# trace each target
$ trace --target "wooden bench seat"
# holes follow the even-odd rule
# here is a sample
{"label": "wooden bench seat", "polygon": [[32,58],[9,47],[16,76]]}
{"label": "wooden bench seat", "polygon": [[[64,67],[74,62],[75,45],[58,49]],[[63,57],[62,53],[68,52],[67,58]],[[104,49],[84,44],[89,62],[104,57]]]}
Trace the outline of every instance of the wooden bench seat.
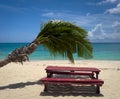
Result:
{"label": "wooden bench seat", "polygon": [[97,79],[81,79],[67,78],[42,78],[41,81],[43,82],[44,86],[44,91],[48,91],[47,86],[49,84],[72,84],[85,85],[96,85],[96,93],[99,94],[100,92],[100,86],[102,86],[104,82],[103,80]]}

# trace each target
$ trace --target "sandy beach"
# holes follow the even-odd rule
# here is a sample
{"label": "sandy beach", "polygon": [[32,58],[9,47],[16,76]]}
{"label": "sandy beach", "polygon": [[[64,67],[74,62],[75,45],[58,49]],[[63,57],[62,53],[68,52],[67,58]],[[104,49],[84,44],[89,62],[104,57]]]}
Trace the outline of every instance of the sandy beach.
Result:
{"label": "sandy beach", "polygon": [[[11,63],[1,68],[0,69],[0,99],[119,99],[120,91],[120,84],[119,86],[120,80],[120,61],[107,61],[89,60],[85,60],[75,61],[75,64],[71,64],[69,61],[65,60],[65,61],[59,60],[55,60],[47,61],[43,60],[45,61],[34,61],[26,62],[22,65],[18,63]],[[105,81],[102,87],[101,88],[101,93],[100,95],[92,94],[86,93],[88,94],[82,93],[78,94],[72,93],[68,93],[64,94],[55,92],[51,93],[47,93],[43,92],[43,91],[44,86],[43,85],[40,81],[41,78],[46,77],[46,73],[44,69],[49,65],[58,66],[66,66],[91,67],[95,67],[100,69],[101,71],[99,75],[99,78]],[[60,91],[62,90],[60,87]]]}

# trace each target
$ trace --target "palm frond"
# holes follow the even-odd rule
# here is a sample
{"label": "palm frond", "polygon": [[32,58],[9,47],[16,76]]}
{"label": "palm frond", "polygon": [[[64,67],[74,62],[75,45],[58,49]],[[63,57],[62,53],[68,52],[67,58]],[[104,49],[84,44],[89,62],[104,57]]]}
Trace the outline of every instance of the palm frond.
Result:
{"label": "palm frond", "polygon": [[77,53],[78,57],[91,58],[92,56],[92,51],[93,49],[91,44],[87,38],[87,31],[82,28],[75,25],[69,22],[59,21],[49,21],[49,22],[44,24],[42,28],[40,33],[38,35],[36,39],[42,44],[43,44],[43,46],[49,50],[51,54],[53,54],[55,56],[59,54],[60,54],[64,57],[68,57],[71,62],[75,62],[74,61],[73,53]]}

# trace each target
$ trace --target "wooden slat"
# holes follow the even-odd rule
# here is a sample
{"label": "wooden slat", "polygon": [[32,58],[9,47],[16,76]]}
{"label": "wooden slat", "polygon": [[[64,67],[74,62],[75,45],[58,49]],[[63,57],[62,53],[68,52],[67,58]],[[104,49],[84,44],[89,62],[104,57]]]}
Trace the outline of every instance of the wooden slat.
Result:
{"label": "wooden slat", "polygon": [[97,79],[80,79],[66,78],[43,78],[40,80],[44,83],[51,83],[49,82],[54,83],[64,83],[62,84],[67,83],[68,84],[69,83],[78,84],[82,84],[95,85],[101,85],[105,82],[103,80]]}

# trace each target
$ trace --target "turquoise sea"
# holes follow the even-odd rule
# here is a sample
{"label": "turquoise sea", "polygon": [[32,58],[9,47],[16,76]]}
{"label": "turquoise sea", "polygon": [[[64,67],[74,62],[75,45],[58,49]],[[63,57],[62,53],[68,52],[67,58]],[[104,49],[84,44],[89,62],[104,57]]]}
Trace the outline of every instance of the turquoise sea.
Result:
{"label": "turquoise sea", "polygon": [[[120,60],[120,43],[92,43],[94,49],[93,52],[93,58],[90,60]],[[60,55],[56,57],[50,55],[49,51],[44,48],[42,47],[44,46],[39,46],[39,47],[34,53],[29,56],[30,60],[65,60],[68,58],[62,58]],[[29,43],[0,43],[0,59],[2,59],[6,57],[10,52],[16,48],[20,48],[18,47],[26,45]],[[76,54],[74,54],[74,58],[77,60],[80,60],[84,58],[78,58]]]}

